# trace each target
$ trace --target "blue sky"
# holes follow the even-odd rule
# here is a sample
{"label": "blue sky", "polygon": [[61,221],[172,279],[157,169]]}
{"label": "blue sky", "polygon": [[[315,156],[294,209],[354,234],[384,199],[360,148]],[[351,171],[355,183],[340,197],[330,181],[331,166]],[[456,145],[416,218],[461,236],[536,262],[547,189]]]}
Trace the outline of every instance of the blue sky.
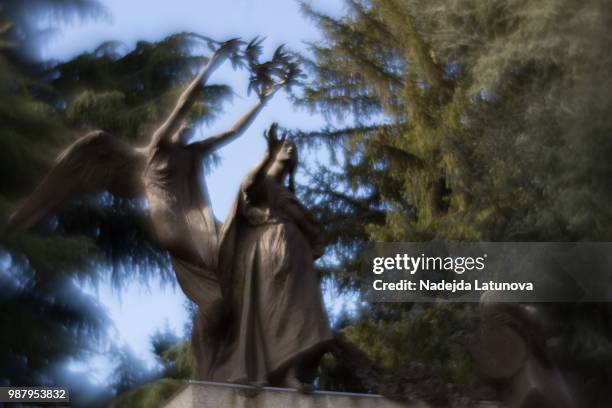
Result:
{"label": "blue sky", "polygon": [[[222,1],[200,0],[101,0],[111,15],[109,19],[63,26],[42,48],[42,57],[46,59],[67,59],[85,51],[91,51],[103,41],[119,40],[131,48],[138,40],[154,41],[179,31],[193,31],[221,40],[238,36],[248,40],[258,35],[266,37],[265,48],[268,55],[279,45],[285,43],[291,50],[302,51],[306,49],[304,41],[317,41],[321,37],[315,26],[301,14],[298,2],[291,0],[230,0]],[[86,289],[103,304],[114,324],[110,337],[118,342],[127,344],[143,359],[152,365],[153,358],[150,348],[149,338],[154,331],[167,325],[179,334],[183,334],[187,316],[185,305],[186,299],[178,287],[153,283],[148,286],[135,282],[118,291],[105,284]],[[261,133],[271,122],[277,121],[283,126],[314,130],[323,124],[322,118],[309,112],[295,110],[283,93],[278,93],[246,133],[240,139],[225,147],[220,153],[223,162],[206,178],[215,213],[219,219],[224,219],[234,197],[241,179],[262,156],[266,148]],[[228,128],[255,102],[255,96],[246,97],[248,73],[244,71],[233,71],[229,63],[218,70],[211,79],[211,83],[229,83],[237,94],[220,119],[209,127],[200,130],[197,138]],[[87,362],[87,370],[94,380],[103,381],[109,366],[103,355]],[[333,15],[341,13],[344,8],[342,0],[312,0],[308,2],[317,9]],[[329,305],[331,296],[326,296]]]}

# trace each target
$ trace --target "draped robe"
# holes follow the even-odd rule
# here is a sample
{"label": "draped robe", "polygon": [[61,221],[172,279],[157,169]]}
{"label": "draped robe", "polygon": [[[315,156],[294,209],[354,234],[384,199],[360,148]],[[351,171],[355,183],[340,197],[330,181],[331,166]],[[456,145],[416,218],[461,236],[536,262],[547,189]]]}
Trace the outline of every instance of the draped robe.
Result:
{"label": "draped robe", "polygon": [[192,345],[198,364],[198,372],[200,379],[207,380],[219,345],[219,325],[225,315],[222,296],[216,271],[217,267],[218,241],[218,226],[211,209],[206,186],[199,176],[202,166],[202,158],[206,156],[206,152],[198,152],[188,145],[181,145],[162,141],[149,155],[143,178],[149,205],[149,210],[155,236],[160,246],[168,250],[177,279],[183,291],[198,307],[198,312],[195,318],[192,336]]}
{"label": "draped robe", "polygon": [[[230,326],[214,365],[213,380],[265,384],[275,381],[289,366],[296,365],[302,381],[312,381],[320,356],[327,350],[332,340],[332,335],[321,297],[319,279],[313,268],[314,259],[322,254],[321,236],[308,236],[286,210],[287,206],[297,204],[297,199],[289,190],[271,178],[265,178],[257,185],[251,184],[252,177],[248,177],[241,186],[239,194],[221,232],[219,259],[219,271],[224,294],[231,304]],[[300,211],[308,211],[299,205]]]}

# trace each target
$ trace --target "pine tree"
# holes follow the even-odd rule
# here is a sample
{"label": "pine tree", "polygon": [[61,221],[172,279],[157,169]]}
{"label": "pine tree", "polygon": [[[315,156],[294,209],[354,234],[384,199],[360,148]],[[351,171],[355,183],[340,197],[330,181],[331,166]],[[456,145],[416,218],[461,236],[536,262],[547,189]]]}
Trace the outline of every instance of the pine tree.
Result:
{"label": "pine tree", "polygon": [[[575,201],[605,202],[607,198],[599,188],[584,190],[585,172],[605,173],[601,159],[607,146],[606,94],[610,61],[605,51],[611,39],[607,23],[610,16],[601,2],[546,2],[535,5],[520,1],[475,3],[470,1],[434,2],[380,0],[376,1],[348,1],[350,15],[337,20],[305,7],[305,12],[319,24],[328,42],[311,45],[313,79],[298,102],[332,117],[354,120],[357,126],[302,136],[311,143],[329,141],[342,148],[342,184],[361,194],[372,209],[384,208],[386,221],[367,223],[363,229],[369,238],[380,240],[415,240],[442,237],[452,239],[508,240],[515,239],[603,239],[610,235],[610,222],[605,211],[564,210],[571,200],[559,191],[562,185],[573,192]],[[328,179],[326,185],[333,185],[337,180]]]}
{"label": "pine tree", "polygon": [[[107,320],[96,302],[76,285],[75,277],[82,276],[80,269],[91,262],[87,254],[92,248],[91,242],[71,237],[52,237],[14,232],[0,228],[0,278],[3,288],[0,302],[2,313],[0,319],[5,328],[0,339],[3,352],[0,356],[0,382],[4,385],[48,385],[56,383],[51,378],[61,372],[59,363],[69,356],[78,358],[89,352],[103,333]],[[2,35],[4,44],[0,57],[1,128],[0,149],[0,216],[2,225],[11,206],[40,175],[53,148],[62,141],[68,131],[59,113],[46,103],[33,96],[33,90],[40,82],[25,73],[35,71],[34,64],[23,54],[13,32],[25,33],[20,25],[22,21],[9,18],[19,14],[19,10],[24,11],[25,4],[4,3],[1,18],[6,28]]]}
{"label": "pine tree", "polygon": [[[200,56],[202,41],[193,33],[180,33],[154,43],[141,42],[126,53],[119,52],[119,44],[104,44],[94,51],[57,64],[37,61],[28,54],[33,41],[30,37],[21,38],[23,22],[8,19],[21,15],[26,2],[8,2],[1,19],[7,22],[0,52],[0,133],[0,254],[0,279],[3,289],[0,299],[0,322],[6,329],[0,337],[0,385],[63,385],[70,378],[63,368],[68,359],[79,359],[110,345],[106,332],[109,322],[97,301],[83,292],[80,285],[111,277],[117,285],[135,278],[175,281],[166,255],[151,243],[144,226],[145,212],[142,202],[115,198],[106,193],[83,197],[31,232],[18,232],[5,226],[6,217],[19,201],[31,191],[59,152],[69,143],[89,129],[104,129],[131,143],[144,140],[152,129],[163,119],[178,93],[207,58]],[[229,86],[217,85],[200,88],[201,97],[191,111],[194,123],[211,120],[231,94]],[[78,2],[77,11],[84,11],[88,1],[69,2],[68,10]],[[83,404],[91,406],[97,401],[83,400]],[[19,38],[29,46],[20,45]]]}
{"label": "pine tree", "polygon": [[[151,408],[159,406],[161,402],[167,400],[185,384],[187,380],[196,378],[196,365],[191,348],[190,342],[180,338],[166,327],[165,331],[157,331],[151,338],[152,348],[155,355],[162,368],[152,378],[148,378],[149,381],[119,390],[118,396],[109,405],[114,408]],[[128,369],[132,368],[128,365]]]}
{"label": "pine tree", "polygon": [[[456,240],[529,241],[608,240],[612,234],[612,218],[605,206],[610,197],[608,158],[612,152],[610,125],[612,57],[608,51],[612,45],[611,12],[605,1],[538,1],[347,0],[347,14],[336,19],[304,5],[304,11],[321,29],[326,40],[311,45],[310,80],[295,102],[327,116],[331,125],[319,132],[295,132],[298,139],[307,146],[327,146],[335,160],[311,172],[312,178],[303,188],[325,224],[334,253],[323,269],[355,285],[359,282],[358,253],[367,241],[420,241],[436,238]],[[390,306],[372,305],[369,311],[371,323],[348,327],[353,339],[372,352],[372,340],[360,341],[369,330],[380,336],[402,325],[406,339],[410,337],[421,309],[408,305]],[[602,350],[612,350],[611,333],[600,324],[609,320],[609,307],[574,309],[590,335]],[[561,359],[575,368],[579,360],[577,344],[586,344],[573,332]],[[585,383],[604,372],[607,357],[599,363],[587,358],[593,371]],[[428,360],[434,365],[433,355],[450,355],[443,344]],[[468,376],[450,375],[455,381],[468,382]],[[349,124],[338,129],[337,121]],[[407,318],[413,325],[402,324]]]}

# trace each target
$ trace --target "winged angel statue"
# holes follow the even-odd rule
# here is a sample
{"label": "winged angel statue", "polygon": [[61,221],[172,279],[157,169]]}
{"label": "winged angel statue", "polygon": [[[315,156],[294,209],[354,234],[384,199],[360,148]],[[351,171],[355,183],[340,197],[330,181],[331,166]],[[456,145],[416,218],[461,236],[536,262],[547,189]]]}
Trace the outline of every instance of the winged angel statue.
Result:
{"label": "winged angel statue", "polygon": [[[224,297],[236,297],[238,292],[229,295],[222,288],[218,271],[221,227],[214,217],[206,190],[198,176],[204,158],[243,133],[277,90],[291,85],[301,73],[292,58],[279,47],[271,60],[260,63],[261,40],[255,39],[245,47],[243,42],[234,39],[217,45],[216,51],[182,93],[169,116],[153,134],[146,146],[133,147],[102,131],[94,131],[79,138],[59,155],[54,165],[36,188],[10,216],[9,224],[17,228],[28,229],[82,193],[105,190],[117,196],[131,198],[145,196],[148,201],[149,215],[155,242],[169,252],[177,279],[183,291],[198,307],[193,329],[192,342],[201,379],[244,381],[238,378],[219,378],[220,371],[215,368],[221,355],[241,355],[236,351],[227,351],[227,322],[230,308]],[[257,103],[228,130],[191,144],[187,144],[190,132],[187,114],[196,98],[196,89],[207,81],[213,72],[228,58],[234,63],[247,63],[251,73],[249,91],[254,90],[259,97]],[[276,139],[274,126],[268,136],[269,145],[275,152],[288,145]],[[231,347],[240,347],[245,338],[241,336]],[[230,229],[233,238],[238,223],[232,221]],[[227,240],[229,248],[234,249],[235,241]],[[229,259],[234,255],[229,249],[225,249]],[[227,369],[228,375],[242,370]],[[321,329],[328,336],[326,322]],[[243,325],[237,324],[238,330],[244,330]],[[236,360],[235,365],[247,364]],[[277,349],[280,354],[287,350]]]}

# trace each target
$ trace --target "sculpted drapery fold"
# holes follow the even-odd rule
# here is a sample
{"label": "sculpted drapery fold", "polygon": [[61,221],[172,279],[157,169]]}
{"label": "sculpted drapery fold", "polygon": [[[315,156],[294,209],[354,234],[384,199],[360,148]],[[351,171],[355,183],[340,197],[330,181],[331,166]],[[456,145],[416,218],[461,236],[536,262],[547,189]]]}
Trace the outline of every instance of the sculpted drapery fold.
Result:
{"label": "sculpted drapery fold", "polygon": [[[288,171],[295,166],[295,145],[285,140],[271,149],[264,160],[242,182],[238,196],[221,232],[219,259],[219,272],[224,294],[230,303],[231,319],[224,345],[215,365],[215,380],[296,386],[297,382],[311,382],[320,357],[327,349],[333,338],[321,297],[319,279],[313,267],[314,260],[322,254],[323,247],[320,229],[313,216],[283,183]],[[283,149],[290,153],[283,156]],[[292,378],[286,378],[290,371]]]}

